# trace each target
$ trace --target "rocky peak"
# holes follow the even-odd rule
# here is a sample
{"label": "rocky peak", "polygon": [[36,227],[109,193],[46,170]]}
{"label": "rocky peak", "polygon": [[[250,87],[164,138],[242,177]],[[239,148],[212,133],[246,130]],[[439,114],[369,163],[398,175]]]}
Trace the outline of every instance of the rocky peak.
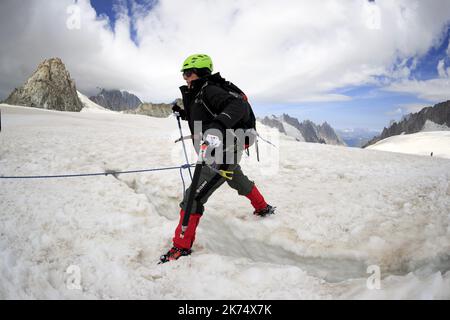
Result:
{"label": "rocky peak", "polygon": [[84,107],[79,99],[75,84],[61,59],[59,58],[51,58],[40,63],[37,69],[22,87],[15,89],[5,101],[8,104],[64,111],[71,111],[78,112]]}
{"label": "rocky peak", "polygon": [[318,133],[321,138],[328,144],[339,145],[345,145],[345,143],[339,136],[333,128],[326,122],[322,123],[324,124],[318,126]]}
{"label": "rocky peak", "polygon": [[[305,120],[301,122],[296,118],[292,117],[287,114],[284,114],[278,117],[274,115],[271,117],[266,117],[260,121],[269,127],[276,128],[282,133],[295,137],[298,141],[302,141],[316,143],[323,143],[337,145],[345,145],[341,138],[337,135],[334,129],[326,122],[321,125],[317,125],[313,122],[309,120]],[[296,128],[294,129],[289,129],[289,126]],[[284,124],[289,125],[287,129]]]}

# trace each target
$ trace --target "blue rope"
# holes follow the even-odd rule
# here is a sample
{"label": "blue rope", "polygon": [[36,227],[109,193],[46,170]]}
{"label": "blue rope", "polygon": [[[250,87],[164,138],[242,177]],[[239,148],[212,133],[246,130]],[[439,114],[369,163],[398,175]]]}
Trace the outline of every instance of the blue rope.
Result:
{"label": "blue rope", "polygon": [[[180,174],[182,169],[187,169],[195,166],[191,164],[185,164],[185,165],[174,167],[159,168],[139,170],[121,171],[108,171],[101,173],[76,174],[55,175],[35,176],[0,176],[0,179],[39,179],[62,178],[86,177],[98,176],[102,176],[115,175],[124,174],[139,173],[170,170],[180,169]],[[184,186],[184,180],[182,177],[183,183]]]}

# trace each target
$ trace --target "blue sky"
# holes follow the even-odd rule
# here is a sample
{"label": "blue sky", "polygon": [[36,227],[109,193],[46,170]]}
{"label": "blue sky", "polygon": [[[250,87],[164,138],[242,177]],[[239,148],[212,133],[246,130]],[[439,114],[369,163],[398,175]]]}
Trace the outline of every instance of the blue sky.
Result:
{"label": "blue sky", "polygon": [[[347,101],[325,102],[316,102],[295,104],[271,105],[258,105],[260,113],[264,115],[277,115],[284,112],[301,119],[308,119],[318,123],[326,121],[337,129],[358,128],[366,128],[372,130],[379,130],[388,125],[391,120],[399,120],[411,111],[403,107],[417,105],[425,107],[433,104],[412,94],[403,94],[383,91],[381,88],[373,86],[362,86],[354,88],[344,88],[346,94],[353,99]],[[417,112],[416,107],[412,111]]]}
{"label": "blue sky", "polygon": [[[106,15],[109,19],[111,28],[115,29],[114,28],[116,20],[116,11],[114,7],[114,0],[90,0],[91,4],[94,8],[99,16],[102,15]],[[156,0],[134,0],[135,3],[142,6],[143,10],[147,11],[151,10],[153,6],[156,2]],[[123,0],[123,2],[127,7],[130,16],[132,11],[133,2],[129,0]],[[137,35],[133,25],[132,26],[130,32],[130,37],[137,45],[137,38],[136,40]]]}

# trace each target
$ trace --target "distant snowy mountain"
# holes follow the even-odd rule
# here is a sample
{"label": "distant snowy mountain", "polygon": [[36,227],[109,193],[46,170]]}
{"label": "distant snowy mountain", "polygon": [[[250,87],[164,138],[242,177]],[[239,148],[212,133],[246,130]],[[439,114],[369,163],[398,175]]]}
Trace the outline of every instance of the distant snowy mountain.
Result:
{"label": "distant snowy mountain", "polygon": [[164,118],[170,116],[172,113],[172,104],[158,103],[160,104],[150,103],[144,103],[136,96],[125,91],[113,90],[107,90],[103,89],[98,95],[88,98],[93,102],[99,104],[105,108],[116,111],[120,111],[124,113],[145,115],[153,117]]}
{"label": "distant snowy mountain", "polygon": [[277,128],[280,132],[292,137],[298,141],[305,142],[321,143],[335,145],[345,145],[345,142],[338,136],[333,128],[326,122],[321,125],[315,125],[312,121],[306,120],[300,123],[298,119],[291,117],[284,113],[282,116],[276,116],[274,115],[260,119],[261,123],[273,128]]}
{"label": "distant snowy mountain", "polygon": [[92,101],[86,96],[80,92],[78,90],[78,96],[83,106],[83,109],[80,111],[83,112],[114,112],[110,110],[100,106]]}
{"label": "distant snowy mountain", "polygon": [[100,93],[95,96],[91,96],[89,99],[94,102],[103,107],[115,111],[122,111],[126,110],[135,109],[143,102],[136,96],[126,91],[116,90],[110,90],[102,89]]}
{"label": "distant snowy mountain", "polygon": [[[278,214],[264,219],[255,217],[250,203],[225,184],[209,201],[199,227],[193,255],[162,265],[156,264],[161,254],[166,252],[179,219],[179,203],[183,193],[179,170],[64,179],[12,180],[0,179],[0,299],[369,299],[450,299],[450,231],[449,227],[450,189],[450,160],[311,143],[300,143],[262,124],[257,128],[263,137],[279,136],[276,147],[260,142],[261,164],[253,157],[244,157],[241,164],[245,173],[256,181],[269,203],[277,206]],[[0,134],[0,176],[41,175],[160,168],[185,163],[181,145],[172,143],[180,133],[174,118],[156,118],[112,112],[91,112],[71,113],[4,105],[0,105],[2,113],[2,130]],[[368,286],[374,278],[373,267],[380,271],[380,290],[372,290]],[[192,145],[186,144],[192,156]]]}
{"label": "distant snowy mountain", "polygon": [[381,134],[368,142],[365,146],[368,146],[374,144],[379,141],[395,135],[416,133],[422,131],[428,120],[438,125],[442,125],[446,127],[450,127],[450,101],[435,104],[433,107],[427,107],[416,113],[409,114],[402,119],[401,121],[392,123],[388,128],[384,128]]}
{"label": "distant snowy mountain", "polygon": [[[427,156],[432,156],[450,159],[450,131],[432,131],[428,132],[423,132],[412,134],[399,135],[390,137],[380,141],[373,145],[367,147],[367,149],[403,153]],[[432,126],[429,122],[428,127]]]}
{"label": "distant snowy mountain", "polygon": [[348,146],[353,147],[357,147],[359,148],[368,143],[372,138],[380,133],[379,131],[375,131],[367,129],[359,128],[351,128],[353,129],[336,130],[336,132]]}

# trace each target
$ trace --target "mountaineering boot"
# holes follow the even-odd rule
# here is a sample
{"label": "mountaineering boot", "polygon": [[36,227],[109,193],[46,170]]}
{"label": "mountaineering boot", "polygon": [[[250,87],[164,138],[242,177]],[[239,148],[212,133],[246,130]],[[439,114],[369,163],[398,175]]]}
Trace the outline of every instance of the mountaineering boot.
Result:
{"label": "mountaineering boot", "polygon": [[159,264],[165,263],[171,261],[176,260],[180,257],[183,256],[187,256],[191,254],[191,250],[189,249],[181,249],[174,246],[167,252],[167,254],[161,256]]}
{"label": "mountaineering boot", "polygon": [[254,215],[262,217],[264,217],[268,215],[272,215],[276,213],[275,212],[276,207],[272,207],[271,205],[268,205],[264,208],[259,210],[255,210],[254,213]]}
{"label": "mountaineering boot", "polygon": [[191,214],[189,218],[189,223],[187,229],[183,235],[182,232],[182,223],[185,213],[185,212],[182,208],[180,211],[180,218],[179,223],[175,231],[173,242],[173,247],[166,254],[161,256],[159,264],[164,263],[175,260],[183,256],[187,256],[191,254],[191,248],[195,238],[196,229],[199,223],[200,219],[202,215],[195,213]]}

